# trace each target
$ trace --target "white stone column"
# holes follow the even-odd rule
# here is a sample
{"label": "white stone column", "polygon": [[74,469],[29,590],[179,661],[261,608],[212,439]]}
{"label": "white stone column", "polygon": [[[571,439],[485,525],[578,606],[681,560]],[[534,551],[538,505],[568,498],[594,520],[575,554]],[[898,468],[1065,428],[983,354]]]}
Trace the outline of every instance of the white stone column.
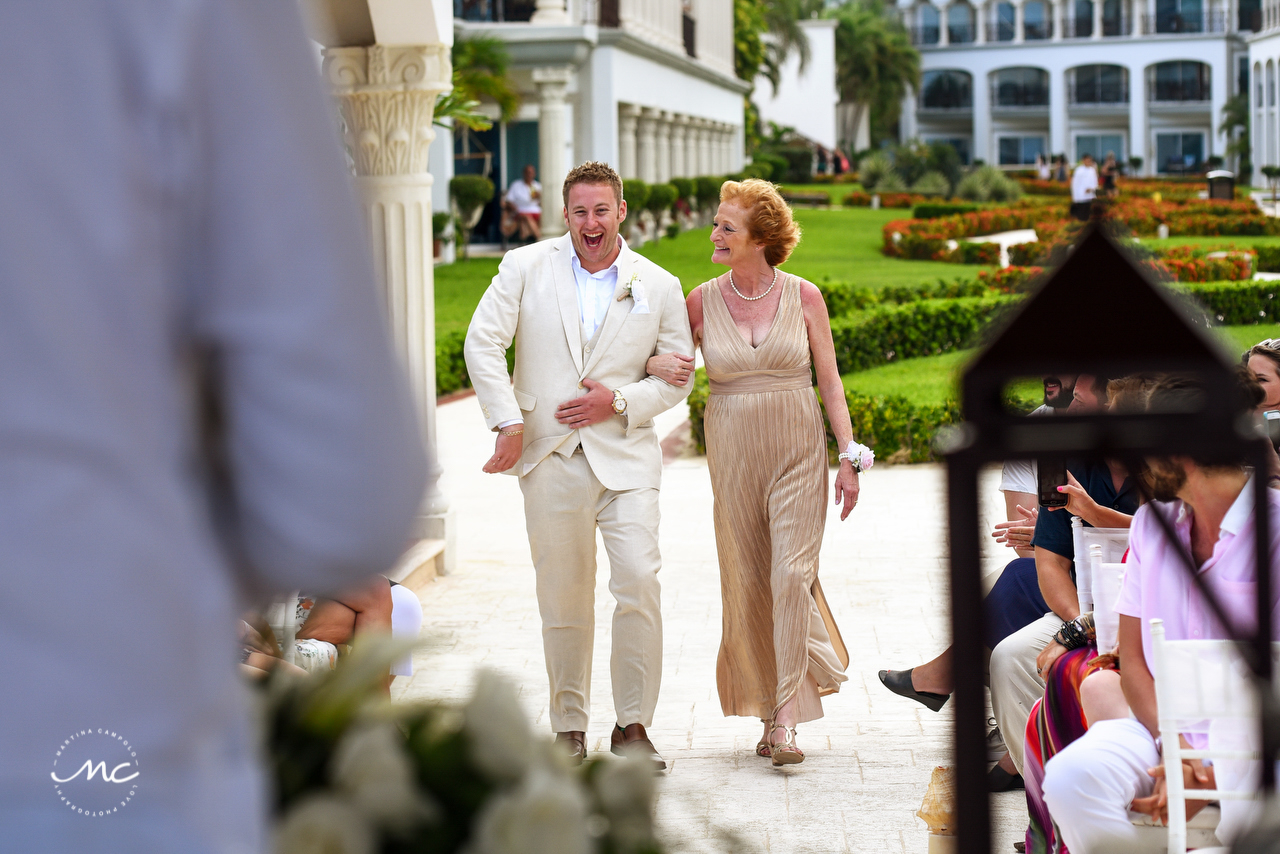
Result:
{"label": "white stone column", "polygon": [[542,199],[541,231],[544,237],[555,237],[565,233],[562,189],[566,172],[566,89],[574,70],[567,66],[533,68],[532,78],[539,92],[539,177],[543,188]]}
{"label": "white stone column", "polygon": [[630,104],[619,104],[619,173],[623,180],[639,177],[637,158],[637,125],[640,112],[640,108]]}
{"label": "white stone column", "polygon": [[947,0],[939,0],[935,5],[939,11],[939,46],[945,47],[950,45],[949,36],[948,15],[950,2]]}
{"label": "white stone column", "polygon": [[436,448],[436,400],[434,297],[432,245],[432,176],[428,170],[429,148],[434,137],[433,114],[436,97],[451,87],[450,47],[440,44],[390,47],[376,44],[369,47],[334,47],[323,50],[323,71],[346,128],[345,142],[355,167],[354,181],[361,200],[378,278],[382,286],[396,346],[405,361],[432,461],[427,488],[415,531],[417,538],[444,542],[443,570],[451,572],[456,562],[456,518],[439,487],[440,468]]}
{"label": "white stone column", "polygon": [[[991,88],[989,75],[985,73],[974,74],[972,82],[972,126],[973,130],[972,149],[972,159],[980,159],[989,164],[996,163],[998,152],[992,152],[991,115]],[[912,105],[912,118],[914,118],[914,99]]]}
{"label": "white stone column", "polygon": [[660,113],[655,122],[656,138],[656,180],[660,183],[665,183],[672,177],[671,166],[671,150],[672,130],[671,113],[665,111]]}
{"label": "white stone column", "polygon": [[1142,61],[1129,65],[1129,112],[1130,116],[1129,137],[1129,152],[1131,156],[1143,157],[1142,175],[1154,175],[1154,166],[1149,146],[1147,124],[1147,99],[1145,69]]}
{"label": "white stone column", "polygon": [[1067,100],[1066,72],[1061,69],[1051,69],[1049,73],[1049,140],[1050,152],[1066,153],[1069,158],[1073,158],[1074,154],[1071,144]]}
{"label": "white stone column", "polygon": [[686,137],[688,128],[686,115],[673,114],[671,124],[670,147],[670,164],[671,176],[683,178],[691,177],[686,166]]}
{"label": "white stone column", "polygon": [[685,166],[689,177],[694,178],[704,176],[703,168],[699,158],[698,149],[698,142],[699,134],[698,119],[689,116],[685,123]]}
{"label": "white stone column", "polygon": [[737,171],[735,168],[732,148],[733,142],[733,126],[726,123],[721,125],[719,137],[722,154],[722,171],[726,173]]}
{"label": "white stone column", "polygon": [[658,111],[651,108],[642,108],[638,124],[637,147],[639,178],[647,183],[656,183],[657,177],[656,128]]}
{"label": "white stone column", "polygon": [[1065,14],[1066,10],[1069,6],[1070,0],[1052,0],[1049,5],[1049,10],[1051,17],[1051,41],[1056,42],[1062,41],[1065,24]]}
{"label": "white stone column", "polygon": [[1103,36],[1103,4],[1102,0],[1092,0],[1092,27],[1091,40],[1100,40]]}
{"label": "white stone column", "polygon": [[565,7],[565,0],[536,0],[536,8],[530,19],[530,23],[535,25],[558,26],[568,25],[569,21]]}
{"label": "white stone column", "polygon": [[975,26],[974,43],[978,45],[982,45],[986,43],[986,36],[988,9],[986,0],[978,0],[974,5]]}
{"label": "white stone column", "polygon": [[1013,42],[1019,44],[1025,41],[1025,18],[1024,3],[1020,0],[1014,0],[1015,17]]}

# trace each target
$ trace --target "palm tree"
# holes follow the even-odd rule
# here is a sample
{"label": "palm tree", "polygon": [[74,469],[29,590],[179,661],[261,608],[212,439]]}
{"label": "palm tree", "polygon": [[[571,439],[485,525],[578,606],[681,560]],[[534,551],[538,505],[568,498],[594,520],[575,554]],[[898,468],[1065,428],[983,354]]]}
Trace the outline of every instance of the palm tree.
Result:
{"label": "palm tree", "polygon": [[1241,176],[1251,170],[1251,149],[1249,129],[1250,110],[1248,92],[1242,92],[1229,99],[1222,108],[1222,122],[1218,132],[1226,134],[1229,141],[1225,151],[1228,156],[1236,158],[1236,172]]}
{"label": "palm tree", "polygon": [[498,104],[501,122],[509,122],[516,117],[521,99],[507,76],[510,59],[504,44],[496,38],[480,36],[455,42],[452,53],[453,73],[453,89],[436,101],[435,122],[443,125],[445,119],[453,119],[455,127],[464,126],[474,130],[486,130],[493,124],[488,118],[477,112],[481,100],[487,98]]}
{"label": "palm tree", "polygon": [[920,76],[920,58],[900,22],[890,16],[878,0],[850,0],[827,14],[837,21],[836,40],[837,83],[844,120],[840,129],[841,144],[851,150],[862,110],[870,110],[872,145],[887,136],[900,114],[902,100],[908,91],[918,91]]}
{"label": "palm tree", "polygon": [[760,4],[765,31],[769,37],[764,44],[764,55],[760,71],[770,82],[776,96],[782,66],[794,50],[798,54],[799,70],[803,72],[810,58],[810,48],[807,35],[799,23],[803,20],[820,15],[824,5],[823,0],[768,0]]}

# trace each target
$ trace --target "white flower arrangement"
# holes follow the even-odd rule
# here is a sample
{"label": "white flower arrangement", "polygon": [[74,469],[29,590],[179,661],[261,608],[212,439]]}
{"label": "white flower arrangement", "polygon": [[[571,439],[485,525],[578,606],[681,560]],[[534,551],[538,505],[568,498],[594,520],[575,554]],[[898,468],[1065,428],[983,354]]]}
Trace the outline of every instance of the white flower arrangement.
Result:
{"label": "white flower arrangement", "polygon": [[381,692],[388,666],[407,651],[404,642],[365,639],[331,671],[301,678],[276,670],[262,683],[266,749],[275,792],[275,854],[375,854],[416,850],[480,854],[663,854],[653,827],[654,785],[652,771],[642,759],[589,759],[579,768],[571,768],[563,751],[548,739],[535,737],[512,684],[494,671],[481,671],[471,700],[461,708],[442,704],[391,704]]}
{"label": "white flower arrangement", "polygon": [[643,295],[639,288],[641,283],[639,273],[634,271],[627,282],[623,284],[617,300],[620,302],[629,297],[638,302],[644,299]]}

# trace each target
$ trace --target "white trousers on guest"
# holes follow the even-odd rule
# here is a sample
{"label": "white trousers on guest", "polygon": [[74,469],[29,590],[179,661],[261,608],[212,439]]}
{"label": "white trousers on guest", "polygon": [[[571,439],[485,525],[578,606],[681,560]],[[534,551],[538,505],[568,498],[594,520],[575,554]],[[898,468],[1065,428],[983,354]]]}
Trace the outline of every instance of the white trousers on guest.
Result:
{"label": "white trousers on guest", "polygon": [[1167,850],[1167,839],[1164,835],[1145,832],[1133,825],[1129,816],[1129,805],[1136,798],[1151,795],[1155,781],[1146,771],[1162,762],[1153,738],[1144,725],[1131,718],[1097,721],[1085,734],[1048,761],[1043,782],[1044,798],[1062,839],[1072,854],[1091,854],[1122,851],[1126,854],[1153,854]]}
{"label": "white trousers on guest", "polygon": [[1061,618],[1051,612],[1002,640],[992,652],[989,666],[992,709],[1003,739],[1018,772],[1022,773],[1026,727],[1032,707],[1044,695],[1045,683],[1036,670],[1036,658],[1063,624]]}
{"label": "white trousers on guest", "polygon": [[651,726],[661,679],[663,645],[658,574],[661,563],[658,545],[659,512],[657,488],[609,491],[596,478],[583,452],[566,456],[554,452],[520,479],[543,630],[544,650],[550,685],[550,721],[554,732],[588,731],[591,669],[594,640],[594,597],[596,570],[596,529],[600,530],[610,562],[610,590],[616,601],[612,625],[611,677],[617,724]]}

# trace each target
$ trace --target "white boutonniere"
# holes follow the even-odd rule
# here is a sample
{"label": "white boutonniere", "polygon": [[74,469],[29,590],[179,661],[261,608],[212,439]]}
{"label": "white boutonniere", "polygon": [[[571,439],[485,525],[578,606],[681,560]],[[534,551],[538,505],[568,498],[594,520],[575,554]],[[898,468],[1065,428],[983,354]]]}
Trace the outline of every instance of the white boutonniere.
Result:
{"label": "white boutonniere", "polygon": [[634,272],[631,276],[629,280],[623,285],[616,301],[621,301],[628,297],[638,301],[644,299],[639,290],[640,280],[638,272]]}
{"label": "white boutonniere", "polygon": [[621,289],[617,300],[620,301],[628,297],[632,298],[634,303],[631,314],[646,314],[650,312],[647,300],[641,287],[642,283],[638,272],[634,272]]}

